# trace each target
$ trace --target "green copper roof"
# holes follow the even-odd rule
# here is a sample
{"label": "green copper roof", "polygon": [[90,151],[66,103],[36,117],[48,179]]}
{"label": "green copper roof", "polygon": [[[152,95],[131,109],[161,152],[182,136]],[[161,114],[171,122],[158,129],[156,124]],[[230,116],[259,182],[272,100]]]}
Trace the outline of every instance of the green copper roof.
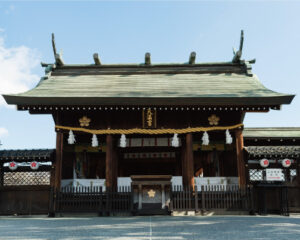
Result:
{"label": "green copper roof", "polygon": [[122,105],[215,105],[223,106],[226,105],[238,106],[245,105],[250,106],[257,105],[268,106],[285,104],[289,104],[294,96],[275,92],[268,89],[263,86],[255,75],[252,75],[244,64],[231,63],[197,64],[186,64],[152,65],[148,66],[142,65],[100,65],[102,66],[88,65],[84,66],[80,65],[66,65],[54,68],[34,89],[24,93],[13,95],[4,95],[4,97],[9,104],[26,105]]}
{"label": "green copper roof", "polygon": [[291,138],[295,139],[296,138],[300,138],[300,127],[281,127],[276,128],[245,128],[243,132],[244,139],[245,138]]}

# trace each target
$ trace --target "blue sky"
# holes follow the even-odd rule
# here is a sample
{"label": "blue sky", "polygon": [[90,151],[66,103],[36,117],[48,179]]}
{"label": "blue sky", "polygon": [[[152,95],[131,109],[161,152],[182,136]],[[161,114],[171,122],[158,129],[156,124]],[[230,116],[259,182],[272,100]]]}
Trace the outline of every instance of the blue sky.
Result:
{"label": "blue sky", "polygon": [[[245,31],[243,58],[248,59],[256,58],[257,62],[253,67],[253,71],[265,86],[275,91],[300,95],[300,69],[299,65],[300,45],[300,1],[267,1],[263,2],[255,1],[242,2],[234,1],[201,1],[181,2],[121,1],[61,2],[33,1],[29,2],[17,1],[0,2],[0,93],[16,92],[34,87],[38,80],[45,72],[39,64],[40,61],[52,63],[54,61],[51,45],[51,32],[55,33],[58,50],[62,50],[65,63],[93,63],[92,54],[98,52],[103,63],[139,63],[143,61],[145,52],[151,52],[152,62],[186,62],[191,51],[197,51],[197,62],[231,61],[232,57],[232,47],[238,48],[241,28]],[[0,139],[2,143],[1,149],[18,148],[46,148],[55,146],[54,124],[51,116],[41,115],[31,115],[27,112],[16,111],[15,108],[9,108],[0,102]],[[286,126],[300,126],[300,101],[297,95],[291,105],[284,105],[281,111],[272,111],[268,113],[250,113],[245,116],[245,127]]]}

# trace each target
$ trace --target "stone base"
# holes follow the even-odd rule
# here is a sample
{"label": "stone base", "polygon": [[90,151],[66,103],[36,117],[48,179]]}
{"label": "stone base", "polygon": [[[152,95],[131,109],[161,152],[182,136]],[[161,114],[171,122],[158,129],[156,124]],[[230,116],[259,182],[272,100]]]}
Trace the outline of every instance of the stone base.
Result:
{"label": "stone base", "polygon": [[173,216],[194,216],[196,215],[195,212],[196,211],[172,211],[171,214]]}
{"label": "stone base", "polygon": [[250,215],[249,212],[250,211],[235,211],[219,210],[213,210],[209,211],[200,211],[196,213],[196,215],[201,216],[205,216],[222,215]]}

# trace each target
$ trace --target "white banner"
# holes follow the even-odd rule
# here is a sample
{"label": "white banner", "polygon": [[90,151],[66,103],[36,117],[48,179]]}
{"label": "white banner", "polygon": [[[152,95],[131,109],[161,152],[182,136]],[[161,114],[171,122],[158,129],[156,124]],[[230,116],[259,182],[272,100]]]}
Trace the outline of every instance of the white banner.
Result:
{"label": "white banner", "polygon": [[268,168],[266,170],[266,180],[269,181],[284,181],[285,178],[282,169]]}

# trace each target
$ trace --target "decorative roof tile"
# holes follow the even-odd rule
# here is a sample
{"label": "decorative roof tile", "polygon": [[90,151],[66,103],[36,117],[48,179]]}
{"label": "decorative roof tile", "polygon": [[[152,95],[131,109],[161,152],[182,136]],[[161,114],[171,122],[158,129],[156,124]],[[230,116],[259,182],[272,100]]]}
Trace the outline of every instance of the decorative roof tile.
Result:
{"label": "decorative roof tile", "polygon": [[249,146],[244,148],[252,157],[260,157],[283,157],[281,158],[290,157],[299,158],[300,156],[300,146]]}
{"label": "decorative roof tile", "polygon": [[50,159],[54,153],[55,151],[55,149],[35,149],[31,150],[1,150],[0,153],[0,161],[11,160],[50,160]]}

